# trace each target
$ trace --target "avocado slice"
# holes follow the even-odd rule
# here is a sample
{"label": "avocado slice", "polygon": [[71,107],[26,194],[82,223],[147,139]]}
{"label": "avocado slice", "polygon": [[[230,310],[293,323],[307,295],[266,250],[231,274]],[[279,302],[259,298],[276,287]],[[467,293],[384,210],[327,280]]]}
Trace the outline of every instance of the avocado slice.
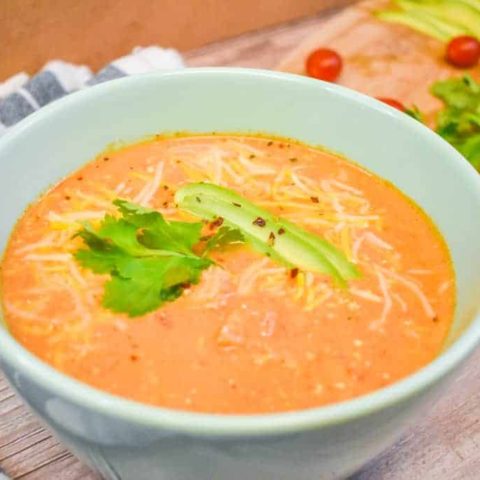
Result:
{"label": "avocado slice", "polygon": [[347,281],[359,277],[358,268],[346,258],[344,254],[327,241],[303,229],[284,219],[277,217],[229,189],[208,183],[192,183],[181,188],[176,192],[175,201],[179,207],[193,214],[209,220],[213,220],[220,217],[226,225],[240,230],[248,243],[256,250],[288,266],[331,276],[338,285],[345,286]]}
{"label": "avocado slice", "polygon": [[480,0],[461,0],[462,2],[468,5],[480,13]]}
{"label": "avocado slice", "polygon": [[442,28],[438,28],[438,26],[431,22],[429,17],[420,13],[412,11],[405,12],[403,11],[379,11],[375,12],[375,16],[379,19],[383,21],[400,24],[411,28],[434,38],[442,42],[446,42],[453,36]]}
{"label": "avocado slice", "polygon": [[468,33],[480,38],[480,13],[478,10],[462,0],[428,0],[419,2],[411,0],[397,0],[397,5],[409,12],[424,13],[440,20],[450,25],[456,25],[462,28],[464,33]]}

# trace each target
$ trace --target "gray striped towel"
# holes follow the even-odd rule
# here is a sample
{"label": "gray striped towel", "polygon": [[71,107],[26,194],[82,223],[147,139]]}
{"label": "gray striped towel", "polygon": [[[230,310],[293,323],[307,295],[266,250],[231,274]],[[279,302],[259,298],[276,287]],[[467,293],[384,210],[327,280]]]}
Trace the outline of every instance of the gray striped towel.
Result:
{"label": "gray striped towel", "polygon": [[0,135],[15,124],[27,116],[45,105],[74,91],[106,81],[130,75],[152,71],[165,71],[179,69],[184,67],[183,59],[176,50],[159,48],[154,46],[143,48],[137,47],[128,55],[112,62],[94,75],[88,67],[75,65],[56,60],[46,64],[42,71],[30,78],[24,73],[18,74],[0,85]]}

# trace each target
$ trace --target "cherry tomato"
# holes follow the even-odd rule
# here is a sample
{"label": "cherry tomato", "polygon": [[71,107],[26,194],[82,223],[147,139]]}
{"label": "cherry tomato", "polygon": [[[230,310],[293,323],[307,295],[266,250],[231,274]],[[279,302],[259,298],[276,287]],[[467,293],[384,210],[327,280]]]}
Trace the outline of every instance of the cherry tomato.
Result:
{"label": "cherry tomato", "polygon": [[306,71],[309,76],[318,79],[333,82],[338,78],[342,70],[343,63],[340,55],[336,52],[332,50],[324,48],[320,48],[312,52],[308,57],[306,61]]}
{"label": "cherry tomato", "polygon": [[392,98],[382,97],[377,97],[377,101],[378,100],[386,104],[403,112],[407,111],[406,110],[405,106],[400,102]]}
{"label": "cherry tomato", "polygon": [[464,68],[474,67],[478,62],[480,58],[480,41],[471,36],[460,36],[453,39],[448,43],[446,53],[446,60],[451,64],[457,67]]}

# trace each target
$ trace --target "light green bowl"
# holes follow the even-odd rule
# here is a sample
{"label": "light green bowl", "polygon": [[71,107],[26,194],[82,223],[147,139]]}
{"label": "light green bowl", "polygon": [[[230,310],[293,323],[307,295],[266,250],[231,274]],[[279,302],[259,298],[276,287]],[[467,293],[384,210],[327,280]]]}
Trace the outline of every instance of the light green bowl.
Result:
{"label": "light green bowl", "polygon": [[480,338],[480,248],[480,177],[452,147],[418,122],[370,98],[341,87],[297,76],[262,71],[233,69],[194,69],[175,73],[140,76],[110,82],[67,97],[34,114],[0,139],[0,252],[4,247],[16,220],[30,202],[47,187],[86,162],[113,140],[133,140],[155,132],[184,130],[201,132],[218,131],[268,132],[322,145],[342,153],[395,184],[424,208],[440,228],[450,247],[457,275],[458,303],[454,324],[445,352],[431,364],[400,382],[366,396],[330,406],[284,414],[239,416],[197,414],[152,407],[108,395],[60,374],[27,352],[0,326],[1,364],[9,379],[23,398],[71,449],[110,479],[159,480],[301,480],[340,478],[351,473],[386,447],[418,416],[477,345]]}

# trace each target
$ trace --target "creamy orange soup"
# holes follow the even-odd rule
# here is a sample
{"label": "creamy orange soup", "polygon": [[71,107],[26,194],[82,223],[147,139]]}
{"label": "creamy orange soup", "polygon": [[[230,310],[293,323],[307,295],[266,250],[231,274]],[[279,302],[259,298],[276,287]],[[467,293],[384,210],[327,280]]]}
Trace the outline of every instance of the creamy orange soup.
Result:
{"label": "creamy orange soup", "polygon": [[[455,303],[454,275],[445,243],[424,213],[392,185],[336,155],[289,140],[256,136],[205,135],[163,137],[107,152],[55,186],[28,209],[15,228],[2,265],[3,308],[10,331],[21,344],[60,371],[107,392],[154,405],[205,412],[240,413],[277,412],[318,406],[351,398],[393,383],[425,365],[439,353],[451,323]],[[168,219],[192,220],[192,216],[176,209],[172,195],[184,183],[206,181],[228,187],[259,205],[330,241],[358,266],[362,277],[349,282],[347,289],[338,288],[327,276],[287,268],[243,245],[214,253],[217,265],[203,272],[200,283],[187,288],[182,296],[153,312],[133,319],[100,306],[106,276],[82,269],[71,255],[81,240],[73,237],[82,221],[98,222],[108,212],[116,212],[111,200],[121,198],[159,210]]]}

